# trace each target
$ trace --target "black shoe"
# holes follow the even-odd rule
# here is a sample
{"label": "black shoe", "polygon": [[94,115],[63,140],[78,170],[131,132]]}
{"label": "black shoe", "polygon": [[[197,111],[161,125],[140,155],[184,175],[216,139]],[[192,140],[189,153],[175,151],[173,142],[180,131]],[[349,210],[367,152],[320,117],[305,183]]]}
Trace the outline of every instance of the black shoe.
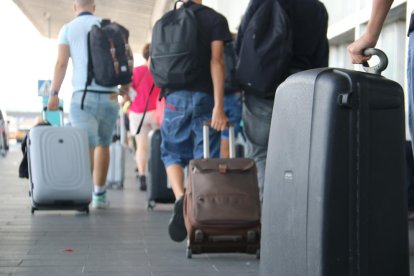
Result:
{"label": "black shoe", "polygon": [[141,191],[145,191],[147,190],[146,177],[144,174],[143,176],[139,176],[140,184],[140,189]]}
{"label": "black shoe", "polygon": [[183,203],[184,197],[182,196],[175,202],[174,207],[173,214],[169,222],[168,229],[170,237],[173,241],[180,242],[181,242],[185,240],[187,236],[187,232],[185,227],[183,213]]}

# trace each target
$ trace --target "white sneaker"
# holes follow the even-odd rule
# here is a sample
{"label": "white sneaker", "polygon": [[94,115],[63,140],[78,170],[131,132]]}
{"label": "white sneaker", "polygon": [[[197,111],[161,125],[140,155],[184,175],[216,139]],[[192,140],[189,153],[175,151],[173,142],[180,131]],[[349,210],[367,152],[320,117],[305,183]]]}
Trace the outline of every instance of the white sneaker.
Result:
{"label": "white sneaker", "polygon": [[96,209],[105,209],[109,207],[109,200],[108,202],[106,195],[106,191],[105,193],[97,195],[95,194],[93,194],[92,199],[92,207]]}

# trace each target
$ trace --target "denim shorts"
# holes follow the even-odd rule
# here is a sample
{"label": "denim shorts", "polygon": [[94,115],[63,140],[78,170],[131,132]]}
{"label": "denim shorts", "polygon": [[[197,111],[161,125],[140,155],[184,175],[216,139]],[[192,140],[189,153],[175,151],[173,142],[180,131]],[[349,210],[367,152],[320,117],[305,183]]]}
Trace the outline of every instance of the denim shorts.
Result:
{"label": "denim shorts", "polygon": [[118,97],[116,93],[99,93],[87,92],[84,102],[84,110],[81,109],[81,101],[83,92],[75,92],[72,96],[69,117],[72,126],[83,128],[87,130],[88,135],[89,147],[96,147],[97,145],[104,146],[109,146],[112,141],[112,137],[119,111]]}
{"label": "denim shorts", "polygon": [[[234,126],[234,132],[236,138],[237,136],[240,131],[240,126],[242,114],[242,97],[241,93],[232,93],[230,94],[226,94],[224,98],[224,110],[227,117],[230,122],[233,122]],[[226,130],[222,131],[221,136],[224,140],[229,138],[229,134],[228,129],[224,129]]]}
{"label": "denim shorts", "polygon": [[[180,91],[176,91],[166,97],[164,112],[164,120],[161,128],[162,140],[161,149],[162,159],[166,168],[173,164],[179,165],[183,167],[187,166],[190,160],[194,158],[203,158],[203,122],[211,119],[214,102],[213,96],[209,94],[201,92]],[[210,128],[209,136],[210,142],[210,157],[219,158],[220,137],[220,133]]]}

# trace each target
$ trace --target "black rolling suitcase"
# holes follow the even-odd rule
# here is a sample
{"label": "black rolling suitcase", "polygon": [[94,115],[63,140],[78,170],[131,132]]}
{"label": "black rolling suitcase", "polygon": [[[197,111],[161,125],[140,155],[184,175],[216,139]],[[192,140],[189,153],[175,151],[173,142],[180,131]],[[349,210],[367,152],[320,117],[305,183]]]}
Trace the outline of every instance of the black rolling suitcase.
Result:
{"label": "black rolling suitcase", "polygon": [[161,153],[160,149],[161,141],[161,133],[160,129],[156,129],[151,131],[148,136],[149,142],[148,152],[147,177],[147,209],[151,210],[155,207],[156,203],[171,203],[175,202],[175,197],[172,190],[168,185],[166,171],[163,163],[161,159]]}
{"label": "black rolling suitcase", "polygon": [[[287,79],[277,90],[270,134],[265,181],[263,210],[260,275],[295,276],[409,276],[408,236],[405,179],[405,149],[404,94],[400,85],[379,75],[342,69],[325,68],[300,72]],[[378,73],[385,68],[386,54],[374,51],[380,58]]]}

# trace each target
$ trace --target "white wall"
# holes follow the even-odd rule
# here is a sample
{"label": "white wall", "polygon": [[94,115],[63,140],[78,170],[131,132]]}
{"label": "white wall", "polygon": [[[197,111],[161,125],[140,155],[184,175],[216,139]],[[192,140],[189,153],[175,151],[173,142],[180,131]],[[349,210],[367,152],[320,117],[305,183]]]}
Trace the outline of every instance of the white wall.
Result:
{"label": "white wall", "polygon": [[211,7],[225,16],[228,20],[229,26],[231,32],[236,32],[241,20],[242,16],[243,16],[249,2],[249,0],[203,0],[203,4],[207,6]]}

